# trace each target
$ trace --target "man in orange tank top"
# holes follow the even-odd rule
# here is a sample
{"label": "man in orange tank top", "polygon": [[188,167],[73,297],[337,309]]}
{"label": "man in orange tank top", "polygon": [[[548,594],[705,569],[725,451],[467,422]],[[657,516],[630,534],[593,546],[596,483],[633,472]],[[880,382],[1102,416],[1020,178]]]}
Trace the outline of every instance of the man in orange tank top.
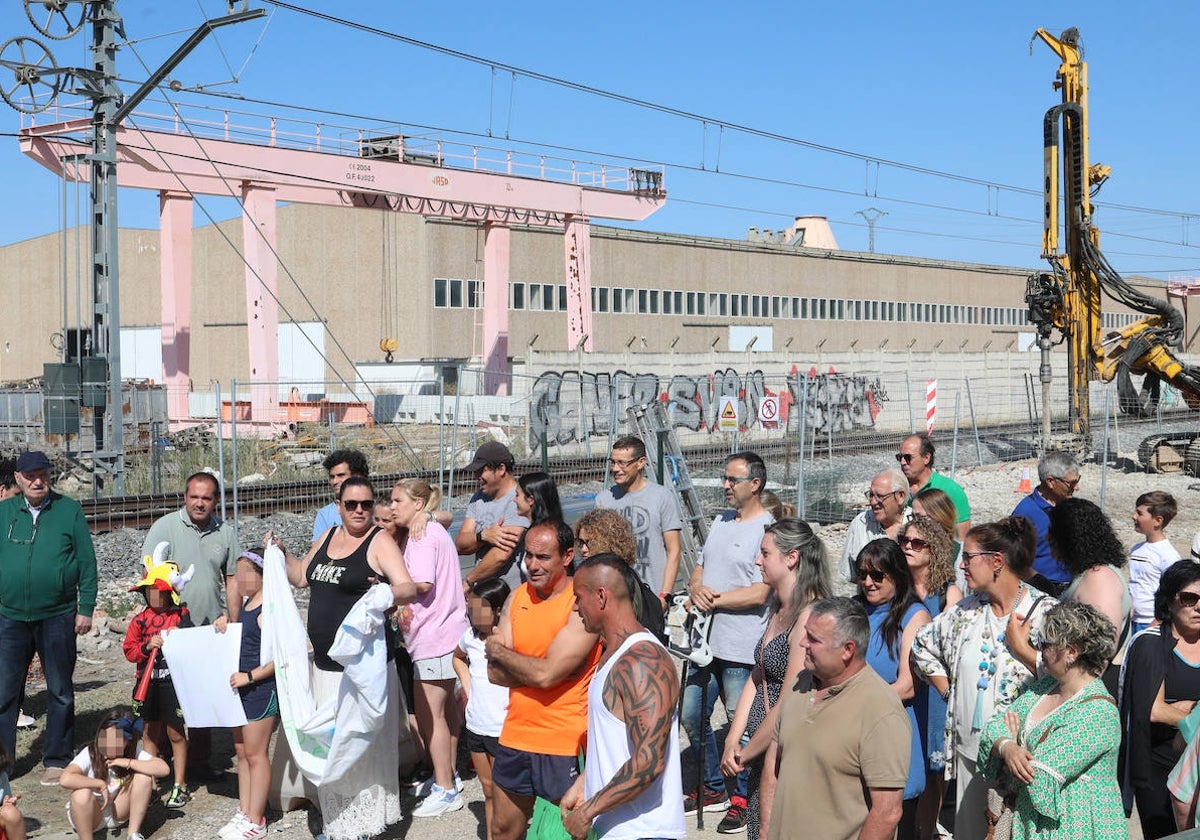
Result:
{"label": "man in orange tank top", "polygon": [[557,804],[578,776],[578,756],[587,732],[587,691],[601,652],[597,633],[589,632],[576,612],[573,579],[567,574],[574,557],[574,535],[565,522],[545,521],[526,531],[528,581],[513,591],[503,609],[497,632],[486,641],[490,681],[510,688],[510,701],[493,768],[494,793],[493,840],[517,840],[525,835],[537,796]]}

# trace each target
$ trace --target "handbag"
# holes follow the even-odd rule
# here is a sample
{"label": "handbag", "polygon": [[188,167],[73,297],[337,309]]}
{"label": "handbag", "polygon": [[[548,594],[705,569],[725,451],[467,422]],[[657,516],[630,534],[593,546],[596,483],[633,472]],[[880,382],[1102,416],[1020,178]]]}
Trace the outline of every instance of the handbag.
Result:
{"label": "handbag", "polygon": [[1015,794],[1006,794],[995,788],[988,788],[984,815],[987,828],[986,840],[1011,840],[1013,833],[1013,826],[1015,815]]}

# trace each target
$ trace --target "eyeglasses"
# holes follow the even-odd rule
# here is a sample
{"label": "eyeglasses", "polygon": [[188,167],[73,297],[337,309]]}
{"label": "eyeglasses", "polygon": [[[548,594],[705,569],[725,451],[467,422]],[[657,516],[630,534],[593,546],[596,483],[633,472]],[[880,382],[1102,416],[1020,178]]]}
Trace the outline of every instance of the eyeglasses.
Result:
{"label": "eyeglasses", "polygon": [[865,498],[869,501],[877,501],[875,500],[883,501],[887,499],[888,497],[896,495],[905,491],[893,491],[881,494],[876,493],[873,491],[869,490],[864,493]]}
{"label": "eyeglasses", "polygon": [[1047,649],[1058,645],[1058,643],[1048,637],[1032,634],[1030,640],[1030,645],[1034,650],[1043,651]]}
{"label": "eyeglasses", "polygon": [[864,582],[869,578],[877,584],[883,583],[888,574],[882,570],[863,568],[856,569],[859,581]]}
{"label": "eyeglasses", "polygon": [[12,544],[19,545],[32,545],[36,538],[38,524],[38,520],[33,520],[31,535],[29,539],[13,538],[13,531],[17,520],[15,519],[10,522],[7,534],[7,541]]}
{"label": "eyeglasses", "polygon": [[909,463],[915,459],[916,455],[909,453],[897,453],[895,456],[897,462]]}
{"label": "eyeglasses", "polygon": [[969,559],[980,556],[990,556],[999,553],[994,551],[983,551],[971,552],[963,551],[962,556]]}
{"label": "eyeglasses", "polygon": [[914,550],[919,551],[925,550],[930,546],[929,542],[920,538],[903,536],[899,538],[898,543],[902,548],[911,546]]}
{"label": "eyeglasses", "polygon": [[584,548],[589,548],[589,539],[578,536],[575,539],[575,544]]}
{"label": "eyeglasses", "polygon": [[1184,591],[1179,591],[1176,596],[1180,604],[1186,608],[1195,608],[1200,601],[1200,594],[1194,592]]}
{"label": "eyeglasses", "polygon": [[1073,491],[1077,488],[1081,480],[1081,477],[1077,477],[1076,479],[1069,481],[1057,476],[1049,476],[1048,478],[1058,482]]}
{"label": "eyeglasses", "polygon": [[372,511],[375,506],[375,499],[369,499],[359,500],[353,499],[347,499],[340,502],[347,511],[356,511],[360,507],[365,511]]}
{"label": "eyeglasses", "polygon": [[636,463],[642,458],[624,459],[609,458],[608,461],[609,465],[622,468],[626,468]]}
{"label": "eyeglasses", "polygon": [[725,475],[722,479],[722,483],[725,485],[733,485],[735,486],[740,483],[752,480],[752,477],[740,477]]}

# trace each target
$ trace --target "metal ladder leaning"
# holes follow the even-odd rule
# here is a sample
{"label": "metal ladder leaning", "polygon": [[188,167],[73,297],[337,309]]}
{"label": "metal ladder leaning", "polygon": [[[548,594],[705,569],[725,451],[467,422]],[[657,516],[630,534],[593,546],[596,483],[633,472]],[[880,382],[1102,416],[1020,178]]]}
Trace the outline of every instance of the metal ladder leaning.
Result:
{"label": "metal ladder leaning", "polygon": [[[626,413],[646,449],[648,481],[657,481],[672,490],[678,503],[680,516],[684,526],[681,530],[681,572],[685,582],[690,576],[698,558],[700,549],[708,537],[710,517],[706,514],[687,467],[674,427],[670,423],[663,403],[656,401],[645,405],[631,406]],[[665,477],[659,482],[658,473],[661,460]]]}

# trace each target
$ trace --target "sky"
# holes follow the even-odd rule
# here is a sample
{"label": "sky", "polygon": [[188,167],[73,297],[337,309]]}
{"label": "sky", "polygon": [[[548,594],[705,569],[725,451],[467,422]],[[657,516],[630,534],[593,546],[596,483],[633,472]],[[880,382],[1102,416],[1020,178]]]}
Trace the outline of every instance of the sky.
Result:
{"label": "sky", "polygon": [[[1114,173],[1097,198],[1102,247],[1118,271],[1170,281],[1200,274],[1200,218],[1194,148],[1200,102],[1194,95],[1193,33],[1200,27],[1200,4],[1162,0],[1132,15],[1128,3],[1100,0],[1089,4],[1020,0],[1000,4],[949,2],[738,3],[617,0],[575,7],[541,0],[502,4],[444,0],[434,3],[291,0],[294,5],[482,59],[474,61],[323,20],[264,0],[249,0],[270,17],[218,30],[170,75],[183,90],[163,92],[142,107],[168,113],[172,101],[192,120],[198,106],[324,122],[344,131],[392,122],[408,135],[463,139],[497,149],[540,149],[563,159],[664,167],[667,203],[635,228],[742,240],[748,228],[785,229],[796,215],[826,216],[842,249],[868,250],[867,216],[876,216],[875,250],[881,253],[1041,268],[1042,115],[1061,99],[1052,86],[1059,61],[1047,46],[1031,40],[1035,29],[1080,28],[1090,71],[1091,160],[1110,165]],[[6,185],[0,204],[0,245],[59,231],[63,185],[19,150],[16,138],[23,116],[0,102],[0,169]],[[120,76],[142,81],[205,18],[225,14],[226,0],[118,0],[130,43],[117,53]],[[63,66],[87,65],[88,28],[64,41],[39,36],[17,0],[8,0],[0,11],[0,38],[37,37]],[[119,198],[122,227],[157,228],[157,197],[125,189]],[[239,211],[230,199],[202,198],[198,217],[231,218]],[[662,107],[649,107],[534,78],[511,67]],[[335,113],[305,113],[280,104]],[[15,55],[6,44],[0,62]]]}

